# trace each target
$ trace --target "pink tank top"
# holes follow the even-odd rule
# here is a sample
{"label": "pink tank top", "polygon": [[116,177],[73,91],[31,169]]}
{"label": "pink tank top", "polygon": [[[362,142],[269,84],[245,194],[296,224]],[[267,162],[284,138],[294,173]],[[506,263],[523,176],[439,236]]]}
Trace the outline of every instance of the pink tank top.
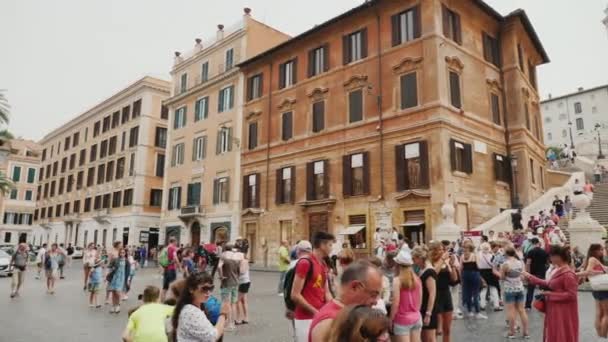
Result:
{"label": "pink tank top", "polygon": [[400,289],[400,296],[399,307],[394,319],[394,322],[399,325],[413,325],[421,319],[421,314],[420,310],[421,302],[421,280],[415,275],[415,287],[412,289]]}

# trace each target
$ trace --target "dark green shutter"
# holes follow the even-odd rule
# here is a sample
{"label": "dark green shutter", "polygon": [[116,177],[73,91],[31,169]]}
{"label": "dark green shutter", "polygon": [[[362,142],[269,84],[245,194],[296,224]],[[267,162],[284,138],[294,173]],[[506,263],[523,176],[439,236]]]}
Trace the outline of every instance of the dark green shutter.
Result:
{"label": "dark green shutter", "polygon": [[392,46],[396,46],[400,44],[401,44],[401,35],[400,22],[400,18],[401,14],[397,14],[392,16],[391,17],[392,38]]}
{"label": "dark green shutter", "polygon": [[282,173],[283,169],[280,168],[276,170],[275,195],[275,201],[276,205],[283,204],[284,200],[282,194]]}
{"label": "dark green shutter", "polygon": [[367,57],[368,55],[368,32],[367,28],[363,28],[365,29],[361,30],[361,58],[363,59]]}
{"label": "dark green shutter", "polygon": [[344,65],[349,64],[351,60],[350,49],[350,35],[347,35],[343,36],[343,63]]}
{"label": "dark green shutter", "polygon": [[306,164],[306,178],[307,176],[306,183],[306,190],[307,194],[306,196],[308,201],[314,200],[315,198],[314,183],[314,162],[310,162]]}
{"label": "dark green shutter", "polygon": [[350,155],[347,155],[343,156],[343,163],[342,167],[343,171],[343,193],[344,197],[347,197],[352,195],[352,188],[351,157]]}
{"label": "dark green shutter", "polygon": [[329,70],[330,66],[330,58],[329,51],[330,47],[328,43],[327,43],[323,45],[323,64],[324,70],[325,72]]}
{"label": "dark green shutter", "polygon": [[414,25],[414,33],[413,35],[414,39],[419,38],[420,38],[421,34],[421,16],[420,5],[416,5],[412,10],[413,11]]}
{"label": "dark green shutter", "polygon": [[370,194],[371,183],[370,174],[370,153],[368,152],[364,152],[363,155],[363,192],[366,196]]}

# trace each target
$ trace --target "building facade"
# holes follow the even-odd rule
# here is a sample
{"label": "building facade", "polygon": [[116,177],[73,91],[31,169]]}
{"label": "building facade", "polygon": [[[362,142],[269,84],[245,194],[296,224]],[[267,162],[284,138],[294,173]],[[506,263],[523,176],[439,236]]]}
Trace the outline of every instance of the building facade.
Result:
{"label": "building facade", "polygon": [[239,234],[240,210],[240,152],[244,143],[240,140],[242,121],[243,87],[243,77],[236,64],[286,40],[288,36],[252,19],[250,10],[246,8],[243,18],[229,28],[219,25],[215,37],[207,41],[197,39],[194,49],[186,54],[176,53],[174,65],[171,73],[173,80],[172,96],[164,102],[170,113],[168,156],[165,173],[162,223],[165,242],[169,236],[175,236],[180,243],[197,245],[201,242],[234,240]]}
{"label": "building facade", "polygon": [[581,88],[576,92],[556,97],[549,96],[549,98],[541,102],[541,107],[544,123],[544,135],[547,146],[562,147],[566,145],[570,147],[574,146],[577,154],[593,157],[598,155],[598,132],[602,142],[603,152],[608,154],[608,85],[587,89]]}
{"label": "building facade", "polygon": [[46,135],[39,143],[42,147],[37,202],[34,219],[43,231],[43,242],[84,246],[92,242],[97,245],[110,246],[113,241],[121,240],[126,245],[147,244],[150,248],[159,245],[161,204],[167,130],[168,111],[162,105],[162,101],[170,96],[170,82],[150,77],[144,77],[82,114]]}
{"label": "building facade", "polygon": [[23,242],[38,244],[43,236],[35,234],[33,221],[36,204],[38,177],[41,150],[39,145],[32,141],[20,139],[14,139],[5,143],[0,149],[4,154],[0,170],[14,183],[14,188],[4,196],[0,196],[0,214],[3,219],[0,225],[0,244],[8,244],[13,245]]}
{"label": "building facade", "polygon": [[365,3],[241,64],[248,96],[243,113],[242,186],[242,227],[253,248],[252,260],[258,264],[271,265],[276,263],[276,250],[281,240],[309,239],[316,230],[329,231],[351,245],[359,255],[371,253],[375,229],[386,232],[395,227],[412,241],[423,242],[434,238],[434,228],[442,221],[440,210],[443,203],[450,200],[456,208],[456,221],[463,230],[468,230],[498,214],[502,208],[529,203],[544,191],[544,150],[535,67],[549,60],[524,11],[518,10],[504,17],[481,1],[392,1],[376,0]]}

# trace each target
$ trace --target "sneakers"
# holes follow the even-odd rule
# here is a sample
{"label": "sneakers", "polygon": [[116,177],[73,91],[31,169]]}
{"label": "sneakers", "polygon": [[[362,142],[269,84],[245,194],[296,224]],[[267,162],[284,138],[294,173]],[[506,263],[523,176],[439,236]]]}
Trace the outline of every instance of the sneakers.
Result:
{"label": "sneakers", "polygon": [[279,298],[280,297],[284,297],[284,294],[282,293],[278,293]]}
{"label": "sneakers", "polygon": [[11,293],[10,298],[15,298],[16,297],[16,293],[12,292],[14,293]]}
{"label": "sneakers", "polygon": [[453,318],[453,319],[458,320],[460,320],[464,318],[463,314],[461,313],[463,312],[456,312]]}
{"label": "sneakers", "polygon": [[480,320],[487,319],[488,317],[480,313],[477,313],[475,316],[476,319]]}

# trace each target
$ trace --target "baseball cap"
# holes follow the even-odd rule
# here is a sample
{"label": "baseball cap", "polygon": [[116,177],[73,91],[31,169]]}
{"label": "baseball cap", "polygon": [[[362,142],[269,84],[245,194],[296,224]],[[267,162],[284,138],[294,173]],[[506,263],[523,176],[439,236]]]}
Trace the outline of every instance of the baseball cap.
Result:
{"label": "baseball cap", "polygon": [[305,240],[300,240],[296,246],[296,251],[300,251],[311,252],[312,250],[312,245],[309,241]]}

